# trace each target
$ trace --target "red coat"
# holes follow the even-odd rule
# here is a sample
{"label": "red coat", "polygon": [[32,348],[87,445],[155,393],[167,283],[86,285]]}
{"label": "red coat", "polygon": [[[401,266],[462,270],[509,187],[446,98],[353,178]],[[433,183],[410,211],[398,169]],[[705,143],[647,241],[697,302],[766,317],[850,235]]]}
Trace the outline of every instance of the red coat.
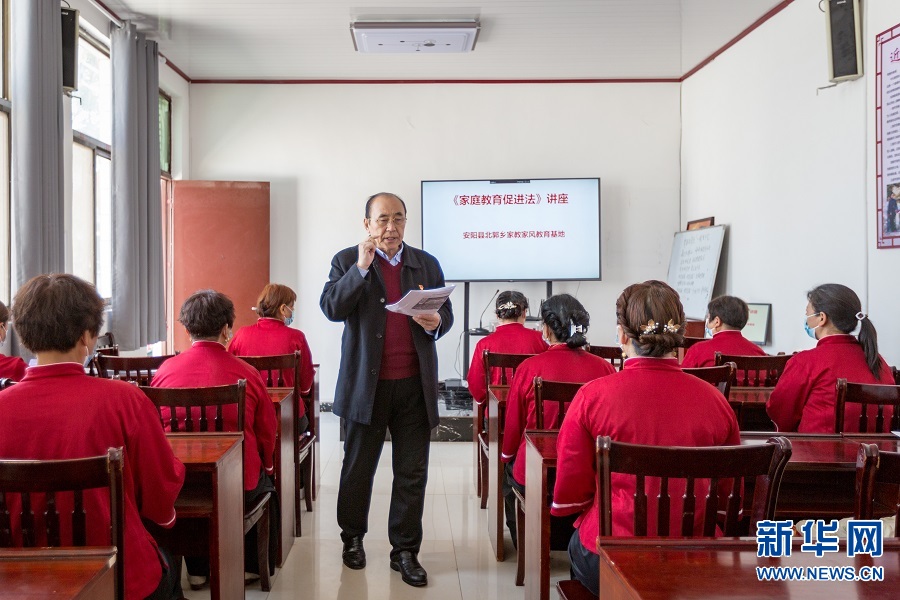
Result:
{"label": "red coat", "polygon": [[[295,350],[300,350],[300,391],[302,395],[308,394],[313,386],[314,371],[310,348],[303,332],[286,326],[283,321],[271,318],[260,318],[255,325],[242,327],[235,334],[228,348],[229,352],[236,356],[266,356],[292,354]],[[294,386],[293,371],[286,370],[283,374],[286,386]],[[305,414],[304,402],[299,402],[300,418]]]}
{"label": "red coat", "polygon": [[[268,395],[265,384],[260,373],[245,362],[229,354],[220,343],[212,341],[196,341],[188,350],[165,361],[152,379],[152,387],[166,388],[183,387],[199,387],[235,384],[239,379],[247,379],[246,389],[243,450],[244,490],[251,490],[256,487],[261,469],[273,474],[275,440],[277,424],[274,404]],[[223,413],[225,430],[235,431],[237,427],[237,410],[230,406]],[[167,417],[169,409],[163,408],[163,419]],[[209,417],[214,416],[214,409],[209,408]],[[177,409],[182,415],[184,409]]]}
{"label": "red coat", "polygon": [[[570,349],[564,344],[558,344],[550,347],[546,352],[525,360],[520,364],[511,383],[507,400],[501,459],[504,463],[515,459],[513,474],[516,481],[525,485],[525,446],[524,433],[526,429],[536,427],[536,412],[535,408],[533,379],[537,376],[553,381],[583,383],[615,373],[615,369],[609,362],[582,349]],[[548,427],[558,417],[558,404],[549,402],[544,408],[545,427]]]}
{"label": "red coat", "polygon": [[692,345],[686,352],[681,367],[686,368],[711,367],[715,365],[715,352],[731,355],[746,356],[762,356],[766,354],[760,347],[743,337],[739,330],[724,330],[714,334],[712,339]]}
{"label": "red coat", "polygon": [[17,382],[22,380],[25,375],[27,366],[23,359],[16,357],[10,357],[0,354],[0,378],[8,378]]}
{"label": "red coat", "polygon": [[[496,330],[491,334],[479,340],[475,347],[467,378],[468,384],[468,389],[476,403],[480,404],[484,402],[487,396],[483,360],[484,349],[492,352],[514,354],[538,354],[547,350],[547,343],[543,340],[541,332],[527,328],[517,322],[497,326]],[[501,380],[501,372],[500,368],[494,368],[491,377],[491,384],[499,384]]]}
{"label": "red coat", "polygon": [[[740,445],[739,427],[734,412],[717,388],[681,371],[675,359],[633,358],[626,360],[622,372],[589,383],[579,391],[563,422],[558,441],[557,475],[551,512],[555,515],[581,514],[576,522],[582,544],[596,554],[596,539],[599,533],[599,500],[596,496],[596,460],[595,447],[597,435],[607,435],[616,441],[649,445],[696,446]],[[613,536],[633,536],[634,477],[613,474],[612,484]],[[647,480],[648,536],[656,535],[656,499],[659,492],[659,480]],[[670,483],[671,511],[676,523],[680,522],[684,481],[675,480]],[[695,486],[698,501],[695,533],[702,534],[703,504],[701,499],[708,493],[699,480]]]}
{"label": "red coat", "polygon": [[[883,358],[879,357],[881,365],[881,378],[877,381],[867,365],[863,350],[853,335],[830,335],[819,340],[815,348],[797,353],[789,360],[766,405],[767,413],[780,431],[797,431],[807,433],[833,433],[835,424],[836,382],[838,378],[846,378],[849,382],[871,384],[893,384],[892,372]],[[858,420],[861,412],[860,405],[849,405],[845,411],[844,430],[858,432]],[[875,411],[869,408],[869,432],[874,431]],[[885,420],[890,419],[894,411],[888,406],[885,410]]]}
{"label": "red coat", "polygon": [[[175,522],[174,502],[180,491],[185,475],[184,465],[175,457],[160,425],[155,407],[136,387],[124,382],[86,376],[82,364],[71,363],[31,367],[19,384],[0,392],[0,422],[3,428],[0,437],[0,457],[7,459],[65,459],[104,455],[109,447],[124,447],[125,543],[122,556],[125,572],[125,597],[130,600],[143,599],[154,591],[159,584],[162,574],[156,543],[141,523],[142,518],[170,528]],[[105,491],[93,490],[85,492],[88,545],[109,546],[109,518],[95,519],[97,513],[109,515],[108,498]],[[33,507],[40,545],[44,544],[43,505]],[[71,511],[71,494],[58,497],[59,511]],[[71,530],[61,532],[63,544],[71,544]],[[18,506],[11,506],[9,511],[15,516],[19,511]],[[19,529],[14,516],[13,532]],[[69,506],[61,506],[67,495]],[[14,504],[18,505],[18,497],[10,497]]]}

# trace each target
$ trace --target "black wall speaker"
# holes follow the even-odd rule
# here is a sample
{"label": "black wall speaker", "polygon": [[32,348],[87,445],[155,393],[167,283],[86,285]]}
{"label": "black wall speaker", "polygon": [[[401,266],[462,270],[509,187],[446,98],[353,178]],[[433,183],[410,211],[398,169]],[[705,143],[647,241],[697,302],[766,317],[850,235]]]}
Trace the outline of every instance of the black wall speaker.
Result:
{"label": "black wall speaker", "polygon": [[67,91],[73,91],[78,89],[77,78],[78,50],[79,28],[79,11],[74,9],[66,8],[61,8],[62,32],[62,53],[63,75],[63,88]]}
{"label": "black wall speaker", "polygon": [[862,62],[862,49],[860,37],[860,17],[859,0],[826,0],[826,13],[829,74],[830,81],[837,82],[859,78],[863,75]]}

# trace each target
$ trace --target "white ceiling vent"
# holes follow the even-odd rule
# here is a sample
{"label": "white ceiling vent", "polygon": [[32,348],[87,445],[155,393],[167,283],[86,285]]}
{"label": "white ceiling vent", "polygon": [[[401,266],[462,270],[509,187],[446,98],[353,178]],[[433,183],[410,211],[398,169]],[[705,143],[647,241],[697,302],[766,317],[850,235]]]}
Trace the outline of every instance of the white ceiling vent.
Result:
{"label": "white ceiling vent", "polygon": [[439,53],[461,53],[473,50],[480,30],[480,23],[476,20],[454,21],[357,21],[350,24],[355,49],[362,53],[418,53],[422,54]]}

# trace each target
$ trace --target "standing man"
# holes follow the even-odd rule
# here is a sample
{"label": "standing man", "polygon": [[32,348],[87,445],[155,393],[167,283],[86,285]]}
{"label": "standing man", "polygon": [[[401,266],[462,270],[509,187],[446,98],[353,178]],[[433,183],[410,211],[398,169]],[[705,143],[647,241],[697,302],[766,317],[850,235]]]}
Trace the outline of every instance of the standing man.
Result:
{"label": "standing man", "polygon": [[351,569],[362,569],[367,564],[362,540],[368,528],[368,516],[375,473],[387,430],[391,430],[393,483],[389,516],[390,565],[409,586],[426,586],[428,576],[416,558],[423,538],[422,522],[431,430],[438,425],[436,340],[452,327],[453,317],[449,298],[437,312],[412,318],[386,310],[385,306],[401,299],[409,290],[444,286],[444,277],[438,261],[426,252],[402,243],[407,218],[405,203],[395,194],[381,193],[371,196],[366,203],[364,225],[367,235],[361,243],[338,252],[332,260],[330,275],[319,302],[327,319],[344,322],[340,369],[335,393],[334,412],[345,420],[346,434],[336,516],[342,531],[343,563]]}

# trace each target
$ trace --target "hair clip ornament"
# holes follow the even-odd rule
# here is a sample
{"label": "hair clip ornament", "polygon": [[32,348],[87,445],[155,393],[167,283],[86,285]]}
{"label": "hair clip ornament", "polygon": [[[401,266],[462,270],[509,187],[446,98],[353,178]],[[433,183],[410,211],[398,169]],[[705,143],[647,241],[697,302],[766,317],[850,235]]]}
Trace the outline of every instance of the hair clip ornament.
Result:
{"label": "hair clip ornament", "polygon": [[505,303],[498,306],[497,305],[497,310],[508,310],[516,308],[516,306],[513,302],[509,301]]}
{"label": "hair clip ornament", "polygon": [[867,318],[867,315],[861,311],[857,313],[856,314],[855,316],[858,321],[861,321]]}
{"label": "hair clip ornament", "polygon": [[570,319],[570,337],[578,333],[585,334],[585,329],[583,325],[577,325],[572,321]]}
{"label": "hair clip ornament", "polygon": [[653,319],[649,319],[646,325],[641,325],[640,328],[642,334],[654,334],[660,324],[656,323]]}
{"label": "hair clip ornament", "polygon": [[665,331],[669,333],[677,333],[680,328],[680,324],[675,324],[671,318],[665,326]]}

